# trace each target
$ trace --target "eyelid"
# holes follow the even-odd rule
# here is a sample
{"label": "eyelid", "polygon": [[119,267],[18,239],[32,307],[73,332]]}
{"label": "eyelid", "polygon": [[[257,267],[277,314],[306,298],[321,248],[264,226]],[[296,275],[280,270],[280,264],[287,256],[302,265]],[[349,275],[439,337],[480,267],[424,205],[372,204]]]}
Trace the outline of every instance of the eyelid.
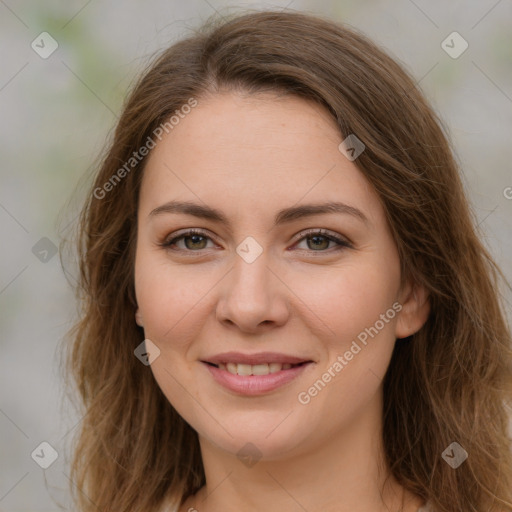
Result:
{"label": "eyelid", "polygon": [[[345,236],[338,234],[335,232],[322,228],[309,228],[299,233],[294,238],[294,244],[301,241],[309,235],[318,235],[323,236],[327,238],[336,242],[342,246],[353,248],[352,242]],[[326,251],[310,251],[313,252],[328,252]]]}
{"label": "eyelid", "polygon": [[[306,250],[305,251],[312,253],[316,252],[321,254],[324,253],[330,253],[334,250],[344,248],[353,248],[353,244],[346,236],[340,235],[335,232],[322,228],[309,228],[298,233],[294,238],[293,245],[295,245],[311,235],[315,235],[322,236],[338,244],[338,247],[327,250],[320,251]],[[168,249],[177,240],[191,236],[198,235],[210,239],[215,243],[217,243],[214,236],[210,232],[200,228],[185,228],[165,237],[163,242],[158,245]],[[199,253],[204,251],[206,249],[196,250],[198,251],[177,249],[174,251],[178,252]]]}
{"label": "eyelid", "polygon": [[[208,238],[215,242],[215,237],[209,232],[201,228],[185,228],[182,230],[180,230],[164,238],[163,242],[159,244],[165,248],[171,245],[171,243],[178,239],[184,238],[188,236],[198,235],[203,237]],[[195,252],[193,251],[187,251],[190,252]]]}

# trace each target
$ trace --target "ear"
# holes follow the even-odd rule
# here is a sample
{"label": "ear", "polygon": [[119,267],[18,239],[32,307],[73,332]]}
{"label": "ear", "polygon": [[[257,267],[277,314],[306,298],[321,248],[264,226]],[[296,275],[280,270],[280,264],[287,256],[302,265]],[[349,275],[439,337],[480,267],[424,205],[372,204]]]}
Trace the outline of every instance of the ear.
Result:
{"label": "ear", "polygon": [[139,310],[138,307],[135,313],[135,317],[137,325],[143,327],[143,322],[142,315]]}
{"label": "ear", "polygon": [[401,291],[399,303],[403,306],[398,315],[395,327],[395,334],[397,339],[405,338],[415,333],[420,330],[427,320],[430,312],[430,303],[428,293],[424,286],[416,284],[408,281]]}

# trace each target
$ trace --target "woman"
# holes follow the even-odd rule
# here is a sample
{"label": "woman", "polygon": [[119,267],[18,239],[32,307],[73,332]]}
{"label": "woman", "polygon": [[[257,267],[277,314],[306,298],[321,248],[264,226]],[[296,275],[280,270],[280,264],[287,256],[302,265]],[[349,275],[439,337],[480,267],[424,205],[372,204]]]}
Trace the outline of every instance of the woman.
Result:
{"label": "woman", "polygon": [[258,12],[210,26],[164,51],[142,76],[129,97],[82,214],[79,243],[83,316],[74,329],[70,365],[87,412],[81,424],[72,472],[79,511],[317,511],[512,511],[512,475],[507,405],[511,397],[510,335],[497,292],[499,271],[478,238],[458,170],[440,122],[407,73],[372,42],[351,29],[302,13]]}

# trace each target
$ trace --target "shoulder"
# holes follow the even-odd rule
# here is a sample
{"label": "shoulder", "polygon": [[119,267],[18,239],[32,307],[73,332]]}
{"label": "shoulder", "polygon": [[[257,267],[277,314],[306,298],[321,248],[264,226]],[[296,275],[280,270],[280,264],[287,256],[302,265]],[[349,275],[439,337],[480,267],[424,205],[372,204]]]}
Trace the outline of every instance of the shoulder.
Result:
{"label": "shoulder", "polygon": [[[436,512],[429,500],[426,504],[419,508],[417,512]],[[507,510],[503,509],[499,512],[507,512]]]}
{"label": "shoulder", "polygon": [[190,506],[190,498],[183,503],[179,506],[175,504],[171,504],[168,500],[155,512],[198,512],[194,507]]}
{"label": "shoulder", "polygon": [[184,508],[176,505],[172,505],[167,499],[162,506],[155,511],[156,512],[183,512]]}

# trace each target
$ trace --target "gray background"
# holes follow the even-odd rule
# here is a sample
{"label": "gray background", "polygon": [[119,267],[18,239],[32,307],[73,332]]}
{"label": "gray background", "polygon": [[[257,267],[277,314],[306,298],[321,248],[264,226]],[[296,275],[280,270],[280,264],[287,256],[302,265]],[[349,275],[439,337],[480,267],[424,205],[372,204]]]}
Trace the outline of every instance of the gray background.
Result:
{"label": "gray background", "polygon": [[[234,7],[294,9],[320,13],[359,28],[407,66],[447,125],[463,170],[465,183],[486,243],[510,281],[512,274],[511,212],[512,198],[511,148],[512,118],[512,2],[508,0],[433,1],[413,0],[288,1],[272,3],[226,2],[212,0],[168,1],[81,0],[65,2],[0,0],[0,177],[0,234],[2,242],[0,256],[0,512],[59,510],[55,500],[68,509],[69,468],[65,454],[79,418],[66,399],[59,368],[59,344],[73,320],[76,307],[57,254],[52,257],[51,249],[70,233],[68,225],[76,215],[96,160],[116,120],[127,88],[153,52],[174,42],[217,11],[226,15]],[[48,441],[60,455],[46,471],[40,468],[30,455],[42,441]],[[443,50],[440,43],[455,30],[470,44],[462,55],[454,60]],[[42,32],[48,32],[58,42],[58,49],[45,60],[30,47]],[[70,280],[74,273],[69,260]]]}

